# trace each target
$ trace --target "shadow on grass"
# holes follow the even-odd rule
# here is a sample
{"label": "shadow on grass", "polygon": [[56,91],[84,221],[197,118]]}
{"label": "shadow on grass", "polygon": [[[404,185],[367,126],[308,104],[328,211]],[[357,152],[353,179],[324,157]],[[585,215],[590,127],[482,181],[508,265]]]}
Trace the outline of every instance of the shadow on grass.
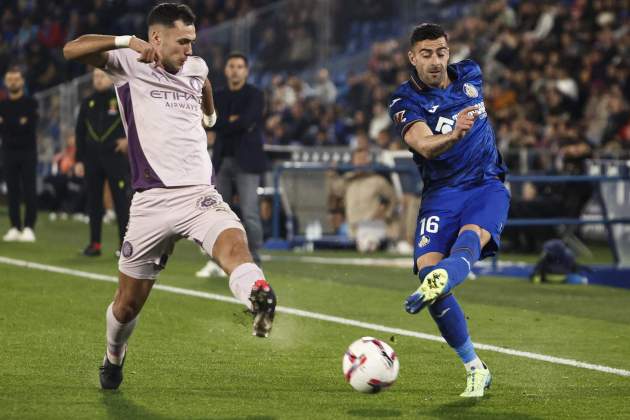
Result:
{"label": "shadow on grass", "polygon": [[453,418],[462,419],[478,419],[491,420],[495,419],[526,420],[538,420],[543,418],[526,414],[507,411],[498,411],[493,407],[484,407],[485,403],[491,400],[492,396],[486,396],[483,400],[474,398],[464,399],[441,405],[429,412],[425,412],[417,413],[421,416],[429,415],[434,418],[453,419]]}
{"label": "shadow on grass", "polygon": [[351,416],[369,418],[385,418],[400,417],[402,413],[398,410],[386,409],[353,409],[347,411],[347,414]]}
{"label": "shadow on grass", "polygon": [[[124,393],[120,391],[102,391],[102,401],[105,408],[110,419],[150,419],[165,420],[180,417],[178,414],[169,415],[165,415],[153,412],[135,403],[126,397]],[[185,416],[186,418],[191,419],[236,420],[277,420],[276,417],[262,415],[258,416],[219,417],[209,413],[207,416],[195,416],[193,417]]]}

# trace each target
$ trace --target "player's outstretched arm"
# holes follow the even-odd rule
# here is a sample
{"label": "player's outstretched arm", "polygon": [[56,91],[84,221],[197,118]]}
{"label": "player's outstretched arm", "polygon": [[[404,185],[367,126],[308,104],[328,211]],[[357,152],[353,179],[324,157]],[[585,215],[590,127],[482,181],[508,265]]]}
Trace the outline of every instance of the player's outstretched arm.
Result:
{"label": "player's outstretched arm", "polygon": [[447,151],[456,143],[463,138],[473,125],[478,114],[476,106],[471,106],[464,109],[458,113],[456,124],[454,128],[450,133],[435,135],[426,123],[421,121],[414,123],[404,135],[405,142],[413,149],[427,159],[434,159]]}
{"label": "player's outstretched arm", "polygon": [[83,35],[76,39],[69,42],[64,46],[63,51],[64,58],[68,60],[76,60],[84,64],[90,65],[101,68],[105,66],[108,58],[107,51],[120,48],[130,48],[140,54],[138,61],[145,63],[149,63],[154,62],[158,65],[162,59],[161,55],[154,46],[145,41],[133,36],[125,36],[95,35],[92,34],[88,35]]}

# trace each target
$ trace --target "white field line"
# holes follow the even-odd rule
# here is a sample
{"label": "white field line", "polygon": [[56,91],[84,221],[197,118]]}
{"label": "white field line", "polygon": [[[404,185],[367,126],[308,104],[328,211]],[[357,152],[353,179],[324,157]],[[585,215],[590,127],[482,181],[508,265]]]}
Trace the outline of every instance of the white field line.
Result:
{"label": "white field line", "polygon": [[[331,265],[369,266],[384,267],[391,267],[411,269],[412,260],[412,256],[405,257],[383,258],[377,258],[363,257],[359,258],[353,257],[337,257],[299,256],[269,255],[261,255],[262,261],[281,261],[307,263]],[[504,261],[498,261],[496,266],[501,268],[506,267],[527,267],[532,265],[524,262]],[[492,261],[487,260],[485,261],[479,261],[475,263],[475,268],[492,268]]]}
{"label": "white field line", "polygon": [[[287,307],[278,306],[275,311],[282,313],[366,329],[376,331],[417,338],[431,341],[444,342],[443,338],[439,336],[376,324]],[[562,365],[602,372],[621,376],[630,377],[630,371],[622,369],[541,354],[480,343],[473,343],[476,349],[489,351]],[[117,283],[117,277],[37,263],[0,256],[0,264],[4,264],[43,271],[50,272],[88,279]],[[160,290],[176,294],[236,304],[242,304],[237,299],[228,296],[176,287],[159,284],[155,284],[154,289]]]}

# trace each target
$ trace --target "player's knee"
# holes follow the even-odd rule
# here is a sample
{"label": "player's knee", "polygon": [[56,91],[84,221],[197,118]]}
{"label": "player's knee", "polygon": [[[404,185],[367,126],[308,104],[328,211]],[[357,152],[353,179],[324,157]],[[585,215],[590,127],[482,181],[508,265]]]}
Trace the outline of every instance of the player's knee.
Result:
{"label": "player's knee", "polygon": [[121,323],[127,323],[131,321],[136,318],[139,313],[141,306],[138,301],[130,300],[122,300],[122,299],[117,302],[114,302],[113,312],[116,319]]}
{"label": "player's knee", "polygon": [[459,232],[460,236],[464,231],[470,231],[475,232],[481,239],[483,229],[480,226],[472,224],[463,225]]}
{"label": "player's knee", "polygon": [[222,237],[218,247],[215,244],[215,249],[213,249],[213,256],[215,259],[228,274],[239,265],[248,262],[252,262],[252,258],[248,247],[247,240],[243,231],[238,231],[234,232],[230,232],[226,237]]}

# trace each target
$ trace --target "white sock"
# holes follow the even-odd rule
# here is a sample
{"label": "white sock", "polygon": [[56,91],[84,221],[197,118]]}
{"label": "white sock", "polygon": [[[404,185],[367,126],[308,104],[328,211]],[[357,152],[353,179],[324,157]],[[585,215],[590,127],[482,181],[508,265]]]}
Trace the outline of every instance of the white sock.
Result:
{"label": "white sock", "polygon": [[231,272],[229,280],[229,286],[234,296],[245,304],[251,310],[251,303],[249,299],[253,285],[257,280],[266,279],[261,269],[253,263],[245,263],[240,265]]}
{"label": "white sock", "polygon": [[137,322],[137,317],[131,321],[126,323],[120,323],[113,314],[113,302],[108,307],[106,313],[106,327],[107,349],[107,357],[111,363],[118,365],[122,364],[127,346],[127,342],[134,329]]}
{"label": "white sock", "polygon": [[482,369],[480,370],[486,369],[486,368],[481,360],[477,357],[471,361],[464,364],[466,371],[469,372],[474,369]]}

